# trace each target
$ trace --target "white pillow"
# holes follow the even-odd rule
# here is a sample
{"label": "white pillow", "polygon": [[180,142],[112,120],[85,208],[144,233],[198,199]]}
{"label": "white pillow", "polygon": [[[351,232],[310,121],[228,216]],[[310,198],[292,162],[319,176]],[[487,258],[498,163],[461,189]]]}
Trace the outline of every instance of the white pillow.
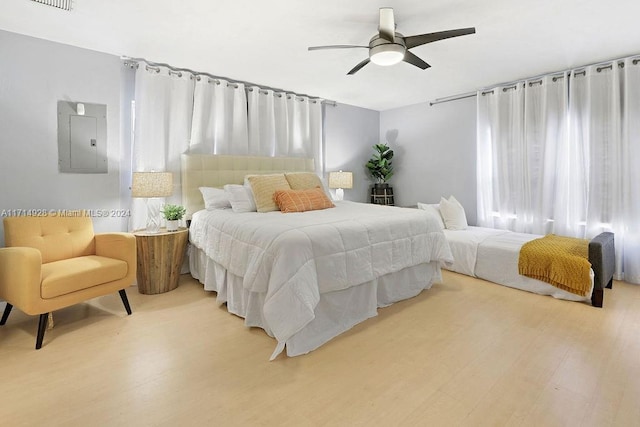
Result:
{"label": "white pillow", "polygon": [[418,209],[425,210],[437,220],[439,225],[441,229],[445,229],[445,224],[442,217],[440,210],[439,204],[426,204],[418,202],[417,205]]}
{"label": "white pillow", "polygon": [[468,226],[465,212],[461,204],[452,196],[447,200],[442,197],[439,205],[441,214],[447,229],[452,230],[465,230]]}
{"label": "white pillow", "polygon": [[228,194],[233,212],[239,213],[248,212],[256,212],[257,210],[253,195],[249,186],[230,184],[224,185],[224,191]]}
{"label": "white pillow", "polygon": [[206,209],[208,210],[223,209],[231,207],[228,194],[222,189],[210,187],[198,187],[203,197]]}

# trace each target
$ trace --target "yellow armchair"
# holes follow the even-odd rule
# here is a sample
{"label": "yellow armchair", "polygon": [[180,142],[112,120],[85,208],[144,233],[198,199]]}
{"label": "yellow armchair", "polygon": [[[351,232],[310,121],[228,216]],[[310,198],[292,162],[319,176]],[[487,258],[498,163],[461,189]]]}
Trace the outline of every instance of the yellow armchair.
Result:
{"label": "yellow armchair", "polygon": [[94,234],[91,218],[83,215],[83,211],[74,211],[77,215],[58,217],[9,217],[4,219],[5,248],[0,248],[0,299],[7,301],[0,325],[5,324],[14,305],[29,315],[40,315],[36,344],[36,349],[41,348],[49,312],[117,291],[118,291],[128,314],[132,312],[125,291],[136,279],[136,241],[134,235],[127,233],[110,233]]}

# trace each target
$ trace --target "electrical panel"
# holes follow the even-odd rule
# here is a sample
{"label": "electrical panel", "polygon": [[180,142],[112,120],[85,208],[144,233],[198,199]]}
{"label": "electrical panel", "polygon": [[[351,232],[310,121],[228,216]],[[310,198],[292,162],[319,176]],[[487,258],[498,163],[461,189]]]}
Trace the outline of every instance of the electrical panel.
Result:
{"label": "electrical panel", "polygon": [[59,170],[63,173],[108,173],[106,122],[106,105],[80,102],[58,101],[58,138]]}

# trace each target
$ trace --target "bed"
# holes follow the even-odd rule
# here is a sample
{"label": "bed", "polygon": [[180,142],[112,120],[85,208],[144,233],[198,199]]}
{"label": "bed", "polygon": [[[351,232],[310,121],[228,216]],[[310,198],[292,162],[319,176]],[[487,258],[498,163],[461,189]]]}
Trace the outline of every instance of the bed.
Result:
{"label": "bed", "polygon": [[217,303],[226,304],[228,311],[243,318],[246,326],[262,328],[277,341],[271,360],[284,350],[289,357],[310,352],[364,320],[377,315],[378,308],[415,296],[441,279],[440,269],[442,264],[453,261],[446,239],[438,224],[423,211],[341,201],[334,208],[303,213],[253,212],[236,213],[228,209],[205,210],[198,188],[202,186],[221,187],[225,184],[241,184],[246,175],[313,170],[313,160],[303,159],[197,155],[182,155],[182,184],[183,200],[190,223],[190,267],[192,276],[203,283],[205,290],[217,292]]}
{"label": "bed", "polygon": [[560,289],[542,281],[523,276],[518,273],[518,260],[521,247],[525,243],[543,236],[488,228],[470,226],[463,230],[443,230],[455,259],[453,263],[444,268],[506,286],[553,297],[573,301],[589,302],[596,307],[603,307],[604,288],[612,288],[615,260],[613,234],[608,232],[601,233],[589,242],[589,260],[592,266],[591,290],[588,296],[584,297]]}

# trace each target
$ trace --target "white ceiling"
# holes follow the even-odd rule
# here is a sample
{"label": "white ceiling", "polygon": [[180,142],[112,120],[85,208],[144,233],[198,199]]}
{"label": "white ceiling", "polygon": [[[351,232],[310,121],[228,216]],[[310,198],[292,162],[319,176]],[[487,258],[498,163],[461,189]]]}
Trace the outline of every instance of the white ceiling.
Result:
{"label": "white ceiling", "polygon": [[[536,0],[528,2],[512,0],[390,0],[385,2],[368,0],[280,1],[250,0],[73,0],[73,10],[69,12],[42,5],[29,0],[3,0],[0,6],[0,29],[118,55],[137,57],[230,78],[297,92],[376,110],[384,110],[463,93],[498,83],[640,53],[640,0]],[[405,36],[475,26],[477,34],[445,40],[415,48],[411,51],[433,66],[424,71],[405,63],[383,68],[370,63],[353,77],[345,74],[368,55],[365,49],[307,51],[308,46],[335,44],[366,45],[377,30],[378,7],[393,6],[398,30]]]}

